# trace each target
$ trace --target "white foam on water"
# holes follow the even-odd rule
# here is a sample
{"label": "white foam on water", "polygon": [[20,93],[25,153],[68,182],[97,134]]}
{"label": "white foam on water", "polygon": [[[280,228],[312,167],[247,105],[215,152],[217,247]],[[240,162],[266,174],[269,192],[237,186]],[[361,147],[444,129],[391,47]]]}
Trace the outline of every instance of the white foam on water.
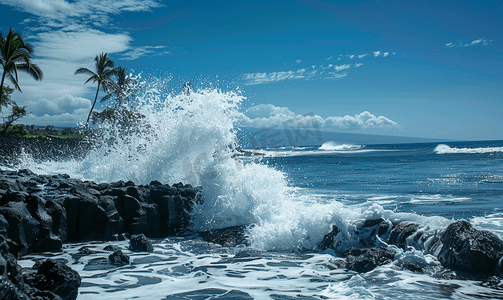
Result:
{"label": "white foam on water", "polygon": [[341,144],[331,141],[327,142],[325,142],[321,147],[320,145],[319,150],[332,151],[350,151],[359,150],[365,148],[365,145],[359,145],[345,144]]}
{"label": "white foam on water", "polygon": [[459,148],[451,147],[447,145],[443,144],[438,144],[434,150],[435,154],[479,154],[497,152],[503,152],[503,147],[496,147],[474,148]]}

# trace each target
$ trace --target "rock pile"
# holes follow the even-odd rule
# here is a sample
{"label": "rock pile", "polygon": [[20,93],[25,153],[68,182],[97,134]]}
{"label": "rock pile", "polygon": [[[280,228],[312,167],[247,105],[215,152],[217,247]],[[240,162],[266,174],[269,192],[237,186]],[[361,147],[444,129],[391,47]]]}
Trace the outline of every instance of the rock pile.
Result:
{"label": "rock pile", "polygon": [[81,279],[79,274],[62,262],[50,259],[41,260],[36,263],[31,270],[22,270],[18,264],[16,258],[18,254],[15,247],[9,247],[14,243],[0,234],[0,299],[19,300],[36,299],[72,300],[77,298],[79,288],[81,284]]}
{"label": "rock pile", "polygon": [[185,230],[189,224],[192,205],[195,201],[202,201],[199,188],[181,184],[168,185],[154,181],[147,185],[137,185],[133,182],[96,183],[91,181],[82,181],[63,174],[57,175],[37,175],[28,170],[0,171],[0,233],[12,240],[20,255],[24,255],[31,252],[52,251],[61,251],[63,241],[112,240],[120,239],[123,233],[133,234],[144,234],[149,237],[164,237]]}
{"label": "rock pile", "polygon": [[[342,250],[345,261],[336,263],[340,266],[360,272],[368,272],[376,267],[393,261],[396,251],[385,245],[393,245],[406,251],[411,249],[423,251],[424,254],[433,254],[444,267],[476,275],[490,276],[503,274],[502,262],[503,258],[503,241],[494,234],[488,231],[475,229],[469,222],[462,220],[450,224],[446,229],[435,234],[420,230],[419,224],[406,222],[394,224],[383,219],[366,220],[363,224],[357,224],[357,229],[355,233],[359,240],[359,247],[352,247],[348,249],[338,249],[341,244],[340,231],[334,224],[331,231],[327,233],[318,248],[322,250],[331,248],[337,251]],[[422,268],[419,266],[413,266],[416,271]],[[381,243],[380,248],[374,245]]]}

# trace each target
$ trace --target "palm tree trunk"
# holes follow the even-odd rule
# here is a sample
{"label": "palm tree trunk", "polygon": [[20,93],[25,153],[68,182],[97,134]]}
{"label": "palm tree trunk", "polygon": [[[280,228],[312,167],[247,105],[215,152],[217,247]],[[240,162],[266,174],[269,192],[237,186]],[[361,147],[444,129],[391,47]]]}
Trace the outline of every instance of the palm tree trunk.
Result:
{"label": "palm tree trunk", "polygon": [[98,81],[98,86],[94,102],[92,106],[86,122],[86,126],[84,127],[88,128],[88,125],[91,114],[96,103],[99,91],[100,85],[100,83],[102,82]]}
{"label": "palm tree trunk", "polygon": [[[4,70],[1,81],[0,88],[0,105],[4,102],[3,101],[1,98],[3,95],[3,87],[6,74],[6,71]],[[1,111],[1,107],[0,106],[0,111]]]}

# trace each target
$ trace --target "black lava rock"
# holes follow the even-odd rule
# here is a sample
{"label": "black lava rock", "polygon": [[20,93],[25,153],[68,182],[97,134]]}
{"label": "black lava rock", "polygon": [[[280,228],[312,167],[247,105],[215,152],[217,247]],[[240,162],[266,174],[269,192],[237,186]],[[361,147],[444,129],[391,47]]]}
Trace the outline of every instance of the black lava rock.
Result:
{"label": "black lava rock", "polygon": [[440,237],[439,241],[443,244],[438,254],[439,261],[446,267],[460,270],[472,273],[477,273],[489,275],[494,275],[499,262],[503,255],[503,241],[494,234],[488,231],[475,229],[469,222],[462,220],[450,224]]}
{"label": "black lava rock", "polygon": [[384,248],[362,248],[352,247],[344,252],[343,256],[346,260],[346,268],[350,270],[356,271],[361,273],[368,272],[374,269],[378,266],[386,264],[392,262],[395,256],[395,252],[391,250]]}
{"label": "black lava rock", "polygon": [[134,251],[147,252],[153,252],[153,246],[150,240],[148,240],[144,234],[140,234],[138,235],[132,235],[130,241],[130,250]]}

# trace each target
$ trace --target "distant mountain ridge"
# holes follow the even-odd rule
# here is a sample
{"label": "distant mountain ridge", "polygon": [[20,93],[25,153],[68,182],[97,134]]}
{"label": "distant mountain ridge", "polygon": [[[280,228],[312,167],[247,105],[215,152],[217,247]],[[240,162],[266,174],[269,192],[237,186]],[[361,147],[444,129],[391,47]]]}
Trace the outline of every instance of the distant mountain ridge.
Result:
{"label": "distant mountain ridge", "polygon": [[330,132],[318,130],[315,128],[302,128],[301,130],[287,129],[267,129],[244,127],[239,129],[237,135],[240,147],[247,149],[257,149],[283,147],[292,146],[292,147],[315,146],[331,141],[340,144],[366,145],[385,144],[423,143],[436,142],[442,142],[447,140],[434,139],[432,138],[422,138],[382,135],[352,133]]}

